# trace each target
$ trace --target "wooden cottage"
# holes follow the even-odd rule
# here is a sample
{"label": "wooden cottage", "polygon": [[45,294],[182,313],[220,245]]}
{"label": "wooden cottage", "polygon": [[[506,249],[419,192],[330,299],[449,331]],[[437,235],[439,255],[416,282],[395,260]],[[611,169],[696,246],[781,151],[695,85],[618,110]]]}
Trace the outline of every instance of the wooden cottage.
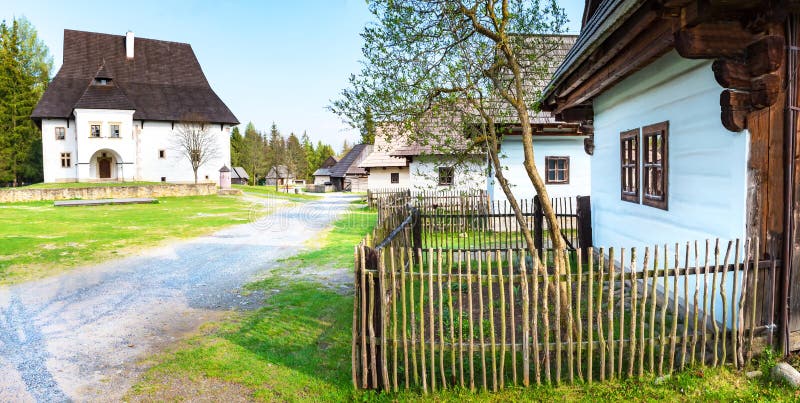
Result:
{"label": "wooden cottage", "polygon": [[780,259],[774,293],[777,297],[774,320],[785,349],[800,329],[800,259],[798,195],[797,86],[800,1],[718,0],[587,0],[581,35],[544,92],[542,106],[560,120],[575,122],[593,130],[593,154],[591,166],[592,217],[594,244],[602,246],[641,246],[710,238],[760,238],[760,257]]}

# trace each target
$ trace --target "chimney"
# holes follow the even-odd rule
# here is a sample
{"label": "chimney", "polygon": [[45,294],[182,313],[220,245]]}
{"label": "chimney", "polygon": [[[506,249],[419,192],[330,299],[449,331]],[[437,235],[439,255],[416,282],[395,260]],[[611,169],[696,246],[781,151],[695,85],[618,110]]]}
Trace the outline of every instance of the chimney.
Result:
{"label": "chimney", "polygon": [[129,30],[126,34],[126,55],[127,59],[133,59],[134,57],[134,32]]}

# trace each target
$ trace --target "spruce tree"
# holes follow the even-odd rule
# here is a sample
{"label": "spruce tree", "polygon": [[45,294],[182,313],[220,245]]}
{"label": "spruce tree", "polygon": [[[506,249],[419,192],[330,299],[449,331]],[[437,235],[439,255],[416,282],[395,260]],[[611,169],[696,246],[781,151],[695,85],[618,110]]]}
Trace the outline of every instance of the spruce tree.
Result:
{"label": "spruce tree", "polygon": [[0,182],[10,182],[16,187],[19,183],[42,181],[41,133],[30,118],[32,112],[47,85],[52,64],[52,59],[47,48],[39,38],[34,27],[24,18],[14,19],[10,26],[4,20],[0,25]]}

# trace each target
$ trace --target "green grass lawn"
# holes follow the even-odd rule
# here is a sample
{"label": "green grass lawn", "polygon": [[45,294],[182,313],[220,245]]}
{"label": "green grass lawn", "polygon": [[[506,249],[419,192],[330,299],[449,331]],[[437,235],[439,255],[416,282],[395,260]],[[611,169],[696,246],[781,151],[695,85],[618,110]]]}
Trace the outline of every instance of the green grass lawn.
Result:
{"label": "green grass lawn", "polygon": [[237,400],[241,398],[268,401],[403,401],[418,400],[459,402],[464,401],[587,401],[794,401],[798,398],[794,391],[761,379],[748,380],[740,373],[730,369],[693,368],[656,383],[654,377],[569,386],[509,387],[499,393],[473,392],[457,388],[425,395],[416,390],[398,393],[359,392],[352,387],[350,353],[353,301],[352,294],[341,295],[311,280],[292,277],[290,268],[297,264],[318,268],[352,266],[353,245],[371,228],[371,223],[361,220],[375,214],[359,211],[339,220],[331,231],[316,243],[316,248],[285,261],[287,270],[274,270],[275,274],[248,287],[254,290],[263,290],[267,296],[262,308],[254,312],[239,314],[227,321],[209,324],[197,335],[148,361],[152,366],[129,392],[128,399],[147,401],[173,401],[203,398],[210,400]]}
{"label": "green grass lawn", "polygon": [[238,185],[232,185],[233,188],[241,190],[244,192],[263,197],[274,197],[292,200],[304,201],[311,200],[319,200],[322,196],[310,194],[302,193],[297,194],[284,192],[275,190],[274,186],[260,186]]}
{"label": "green grass lawn", "polygon": [[160,198],[158,204],[142,204],[82,207],[53,207],[52,201],[0,204],[0,284],[14,283],[41,277],[83,264],[101,261],[139,250],[143,247],[153,246],[171,239],[202,235],[224,226],[246,222],[250,219],[251,205],[237,197],[214,196],[205,196]]}
{"label": "green grass lawn", "polygon": [[[133,182],[75,182],[53,183],[41,183],[20,187],[24,189],[53,189],[74,188],[97,187],[112,187],[133,186],[156,185],[165,185],[168,183],[154,182],[132,181]],[[5,190],[14,188],[2,188]]]}

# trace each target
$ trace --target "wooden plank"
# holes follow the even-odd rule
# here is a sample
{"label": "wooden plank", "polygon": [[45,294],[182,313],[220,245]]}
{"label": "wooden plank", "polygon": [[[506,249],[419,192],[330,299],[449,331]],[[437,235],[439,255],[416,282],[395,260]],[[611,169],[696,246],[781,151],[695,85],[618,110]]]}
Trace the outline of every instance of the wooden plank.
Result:
{"label": "wooden plank", "polygon": [[362,297],[360,293],[359,276],[360,262],[359,258],[361,245],[359,245],[354,248],[354,295],[353,321],[352,325],[351,368],[352,380],[354,389],[359,389],[358,359],[359,353],[358,341],[359,333],[359,324],[360,312],[364,312],[359,310],[359,301]]}
{"label": "wooden plank", "polygon": [[[486,351],[483,324],[484,317],[483,290],[482,281],[479,276],[478,283],[478,299],[480,319],[479,323],[478,323],[480,347],[482,379],[482,386],[484,390],[488,390],[486,359]],[[478,260],[478,273],[483,274],[482,263],[485,257],[484,253],[480,253]]]}
{"label": "wooden plank", "polygon": [[715,21],[700,24],[692,27],[684,27],[675,33],[675,49],[682,57],[692,59],[710,59],[722,57],[733,58],[742,58],[745,54],[745,46],[754,40],[754,35],[746,30],[739,21]]}
{"label": "wooden plank", "polygon": [[712,69],[716,80],[723,88],[727,88],[746,91],[751,90],[751,75],[749,70],[749,66],[745,63],[734,59],[716,59],[712,64]]}
{"label": "wooden plank", "polygon": [[[469,332],[469,374],[470,390],[475,392],[475,381],[474,360],[475,356],[474,339],[474,320],[473,301],[472,280],[472,276],[467,276],[467,290],[468,294],[467,299],[467,307],[469,316],[468,320]],[[472,260],[472,255],[467,255],[467,270],[470,274],[472,272],[472,268],[471,264]]]}
{"label": "wooden plank", "polygon": [[[515,308],[516,302],[514,292],[514,266],[513,268],[514,256],[512,250],[508,248],[507,255],[508,278],[509,312],[510,325],[511,353],[512,379],[515,386],[518,384],[517,367],[516,331]],[[503,344],[505,348],[505,337],[503,337]],[[505,306],[504,301],[502,306]]]}

